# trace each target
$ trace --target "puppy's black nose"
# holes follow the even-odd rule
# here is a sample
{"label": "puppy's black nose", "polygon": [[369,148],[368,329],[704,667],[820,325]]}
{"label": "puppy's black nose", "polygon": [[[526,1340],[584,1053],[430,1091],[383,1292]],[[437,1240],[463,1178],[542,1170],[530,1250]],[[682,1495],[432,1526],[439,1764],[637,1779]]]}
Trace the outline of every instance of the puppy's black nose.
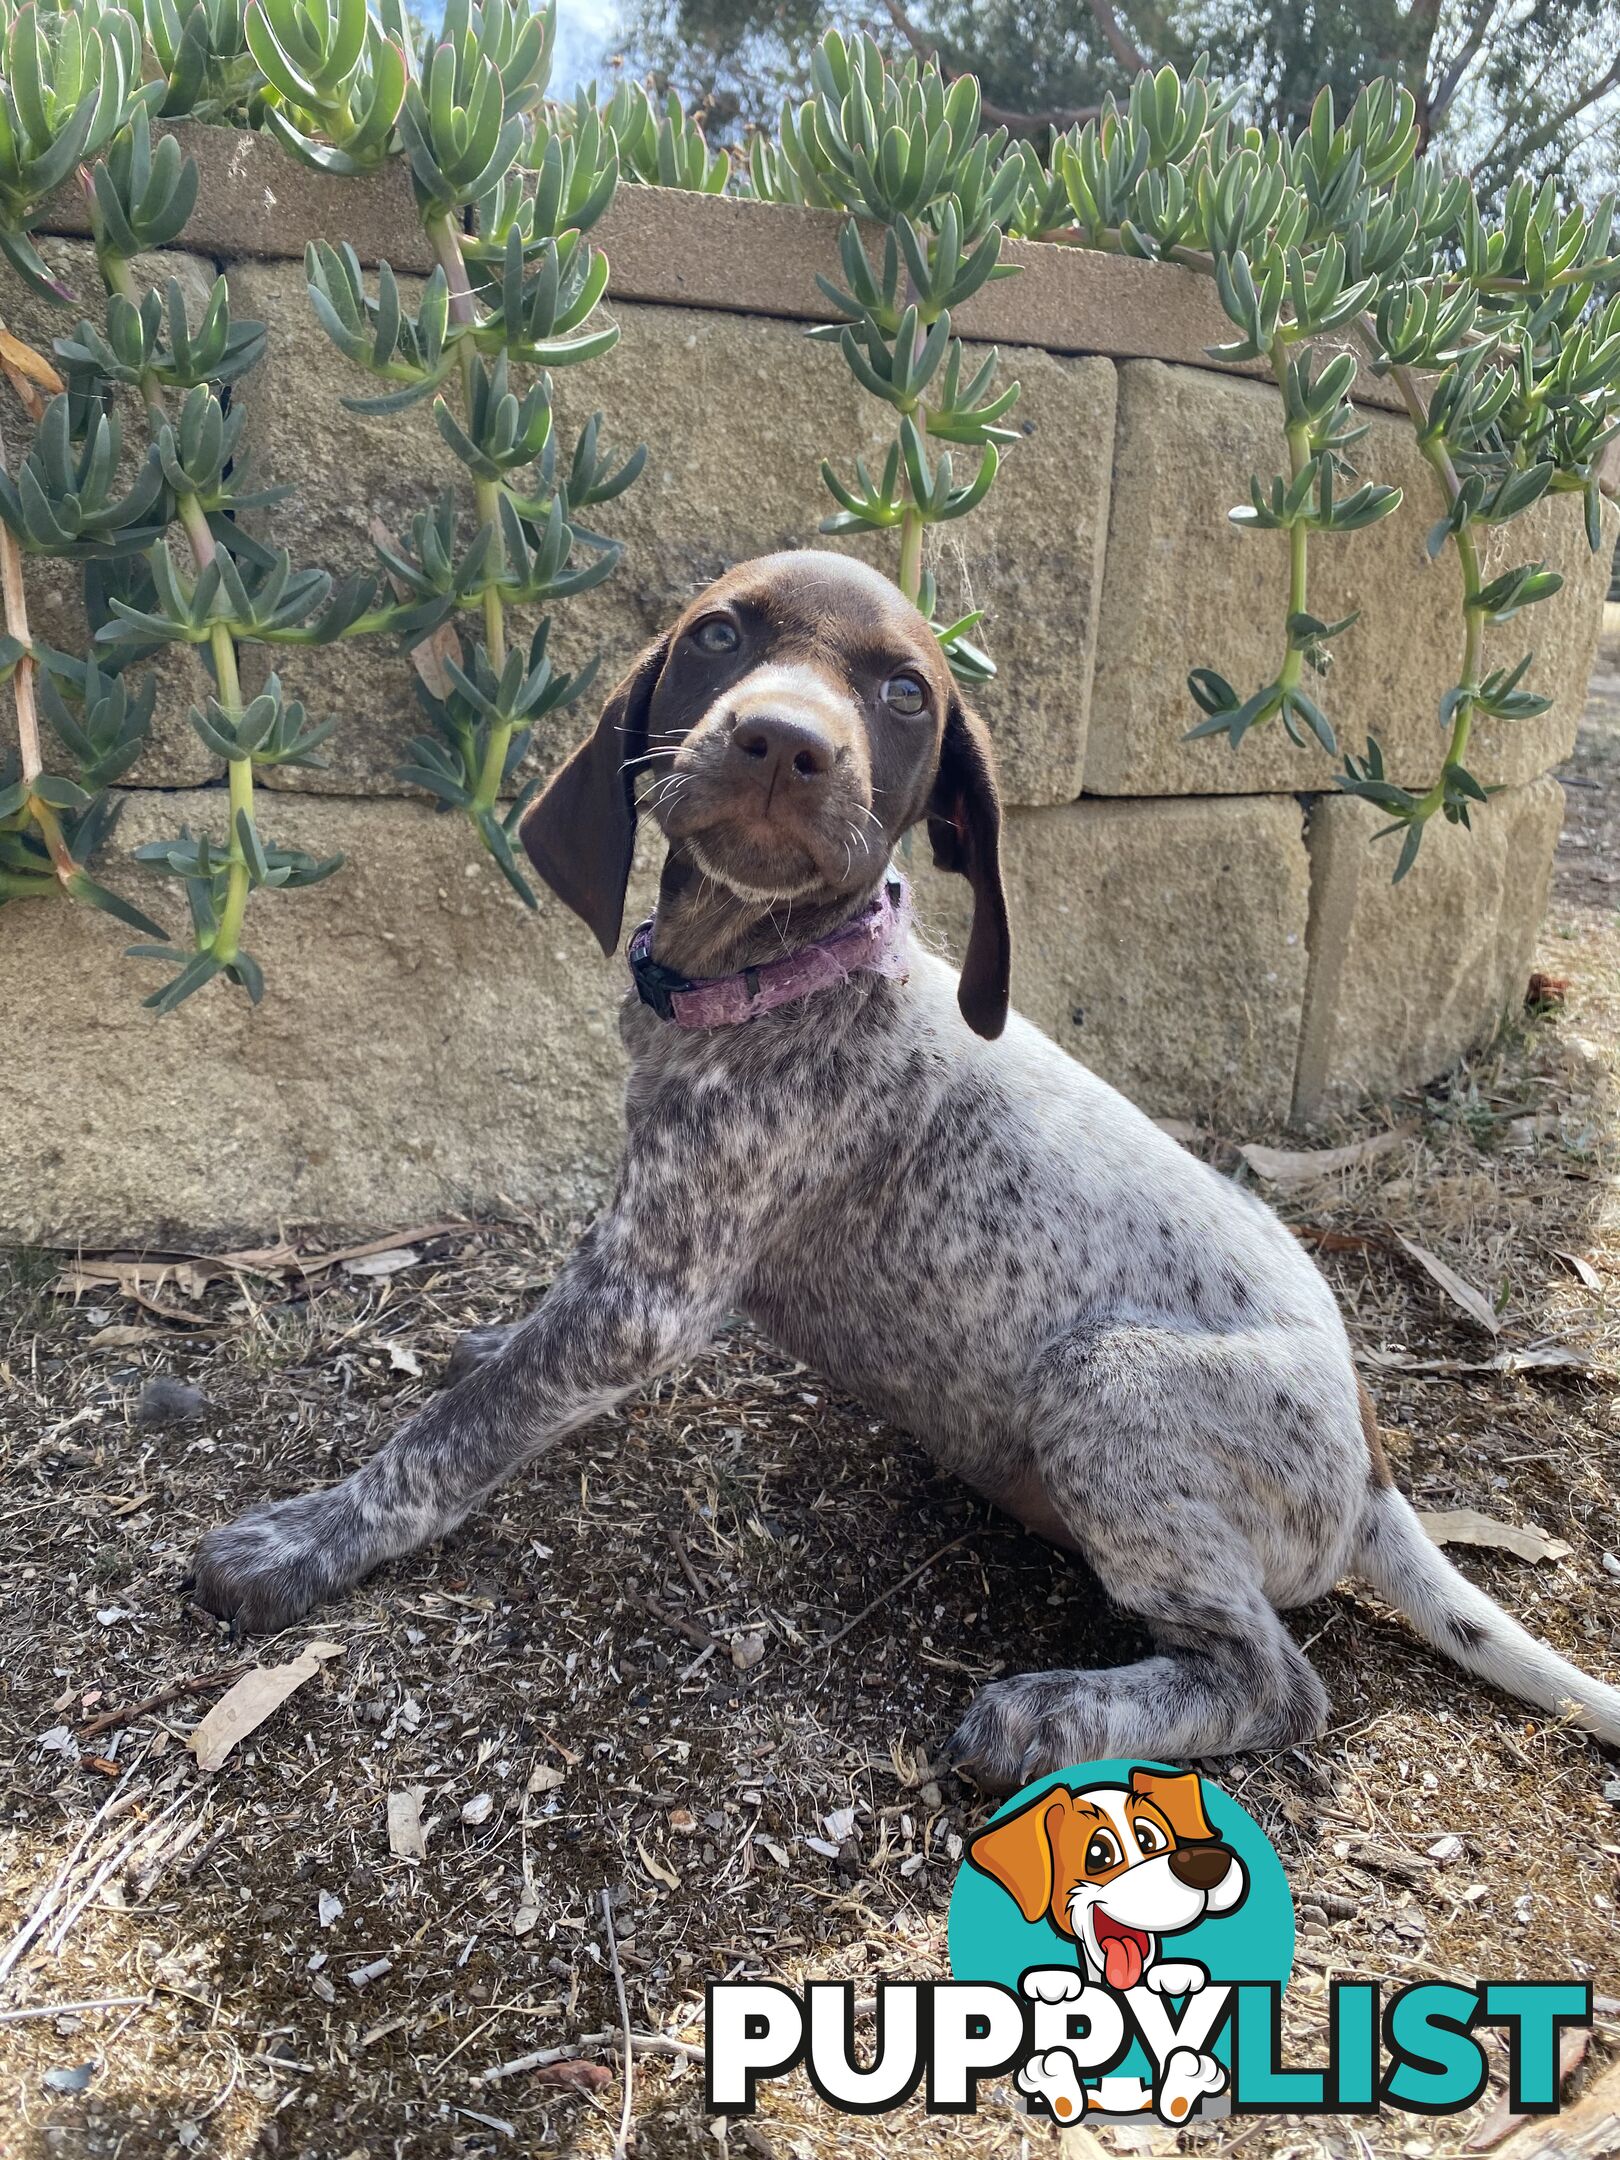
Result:
{"label": "puppy's black nose", "polygon": [[789,778],[814,785],[824,780],[834,767],[834,745],[814,723],[783,716],[758,714],[738,722],[729,743],[733,757],[753,770],[753,775],[768,788]]}
{"label": "puppy's black nose", "polygon": [[1170,1871],[1177,1880],[1189,1887],[1204,1891],[1210,1891],[1225,1878],[1233,1858],[1228,1850],[1217,1844],[1175,1849],[1169,1857]]}

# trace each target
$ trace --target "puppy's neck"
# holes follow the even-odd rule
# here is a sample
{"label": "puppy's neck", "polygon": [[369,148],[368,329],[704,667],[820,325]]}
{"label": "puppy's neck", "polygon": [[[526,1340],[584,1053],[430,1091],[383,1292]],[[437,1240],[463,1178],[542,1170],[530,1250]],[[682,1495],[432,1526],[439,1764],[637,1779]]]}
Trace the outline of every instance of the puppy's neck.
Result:
{"label": "puppy's neck", "polygon": [[653,960],[693,980],[717,977],[779,959],[833,933],[865,908],[878,888],[879,878],[849,894],[833,896],[822,893],[765,901],[742,896],[703,873],[681,847],[675,847],[666,858],[661,877],[652,949]]}

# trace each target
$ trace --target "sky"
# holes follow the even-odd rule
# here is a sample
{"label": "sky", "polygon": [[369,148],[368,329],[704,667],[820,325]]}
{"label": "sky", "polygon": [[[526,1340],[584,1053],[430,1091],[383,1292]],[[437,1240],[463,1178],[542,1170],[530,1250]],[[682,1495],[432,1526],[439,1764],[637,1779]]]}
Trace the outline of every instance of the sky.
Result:
{"label": "sky", "polygon": [[617,0],[558,0],[558,29],[550,89],[552,95],[566,100],[580,83],[600,73],[603,54],[615,29],[619,12]]}

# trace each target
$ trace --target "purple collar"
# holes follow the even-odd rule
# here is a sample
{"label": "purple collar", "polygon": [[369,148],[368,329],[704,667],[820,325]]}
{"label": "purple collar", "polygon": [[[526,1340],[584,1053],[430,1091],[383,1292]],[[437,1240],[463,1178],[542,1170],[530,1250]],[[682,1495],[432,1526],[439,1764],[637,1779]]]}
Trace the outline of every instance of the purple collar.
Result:
{"label": "purple collar", "polygon": [[902,982],[908,974],[906,943],[910,925],[910,894],[907,880],[892,867],[874,899],[850,922],[824,938],[773,961],[718,978],[690,980],[652,960],[651,949],[655,918],[650,918],[634,932],[628,950],[629,965],[640,999],[662,1018],[684,1028],[703,1029],[742,1023],[865,971]]}

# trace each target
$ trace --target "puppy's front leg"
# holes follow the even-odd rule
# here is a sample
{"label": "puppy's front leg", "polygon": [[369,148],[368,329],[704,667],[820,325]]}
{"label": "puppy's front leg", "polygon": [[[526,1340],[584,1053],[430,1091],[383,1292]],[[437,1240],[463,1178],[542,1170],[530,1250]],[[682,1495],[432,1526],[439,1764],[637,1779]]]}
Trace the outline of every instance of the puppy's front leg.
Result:
{"label": "puppy's front leg", "polygon": [[333,1488],[260,1507],[205,1536],[196,1556],[193,1594],[199,1603],[250,1631],[274,1631],[380,1565],[448,1531],[489,1491],[526,1461],[707,1342],[734,1300],[736,1235],[696,1237],[692,1226],[623,1193],[565,1264],[542,1307],[460,1381],[424,1405],[369,1462]]}

